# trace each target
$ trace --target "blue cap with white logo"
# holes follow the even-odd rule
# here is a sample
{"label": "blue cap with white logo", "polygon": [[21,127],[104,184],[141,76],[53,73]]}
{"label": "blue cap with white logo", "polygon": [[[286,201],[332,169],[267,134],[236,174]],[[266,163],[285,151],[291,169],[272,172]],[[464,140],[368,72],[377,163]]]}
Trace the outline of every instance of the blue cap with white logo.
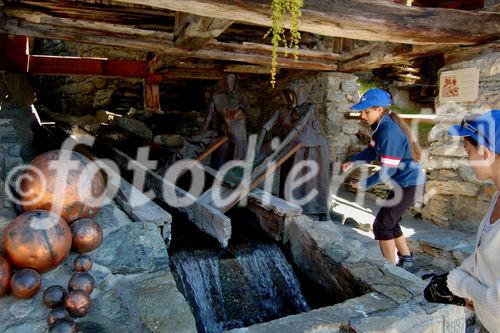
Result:
{"label": "blue cap with white logo", "polygon": [[356,110],[364,110],[370,107],[385,107],[389,106],[393,104],[390,94],[384,90],[379,88],[375,88],[367,91],[362,95],[359,102],[351,107],[351,109]]}
{"label": "blue cap with white logo", "polygon": [[448,134],[452,136],[471,137],[484,146],[497,154],[500,154],[500,110],[491,110],[482,114],[465,117],[460,125],[455,125],[449,128]]}

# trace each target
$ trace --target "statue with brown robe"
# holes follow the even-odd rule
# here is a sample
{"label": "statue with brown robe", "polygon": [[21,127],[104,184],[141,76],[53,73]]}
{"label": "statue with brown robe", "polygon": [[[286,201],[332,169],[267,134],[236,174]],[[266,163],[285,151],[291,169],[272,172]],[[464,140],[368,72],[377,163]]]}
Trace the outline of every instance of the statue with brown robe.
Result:
{"label": "statue with brown robe", "polygon": [[230,74],[221,80],[223,80],[224,91],[214,95],[210,103],[208,114],[203,127],[203,131],[207,130],[210,123],[216,114],[224,120],[224,135],[228,137],[228,141],[223,146],[219,148],[215,157],[217,161],[212,161],[212,166],[217,169],[228,160],[241,160],[245,158],[247,149],[246,118],[245,112],[248,108],[246,98],[241,93],[236,90],[236,75]]}
{"label": "statue with brown robe", "polygon": [[[276,111],[263,127],[259,135],[257,142],[256,152],[258,153],[267,132],[269,132],[276,123],[280,124],[281,136],[285,136],[300,123],[305,125],[300,127],[298,135],[293,139],[292,144],[302,143],[303,147],[299,150],[281,166],[280,177],[280,197],[285,198],[285,183],[288,175],[293,166],[302,161],[312,161],[318,164],[319,170],[317,176],[309,180],[293,190],[293,198],[302,198],[312,191],[317,190],[317,195],[310,201],[301,205],[304,214],[320,220],[328,220],[330,175],[329,164],[329,150],[323,129],[316,113],[316,105],[306,102],[311,88],[309,84],[301,82],[291,84],[281,92],[288,105]],[[299,176],[307,172],[305,167]]]}

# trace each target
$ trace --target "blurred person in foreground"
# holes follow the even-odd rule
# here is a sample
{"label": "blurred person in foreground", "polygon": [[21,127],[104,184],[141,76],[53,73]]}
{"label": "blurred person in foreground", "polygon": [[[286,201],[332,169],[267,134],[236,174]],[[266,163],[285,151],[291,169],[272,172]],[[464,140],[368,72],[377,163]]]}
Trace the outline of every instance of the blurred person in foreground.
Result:
{"label": "blurred person in foreground", "polygon": [[484,327],[481,332],[500,332],[500,202],[499,198],[500,184],[500,110],[492,110],[483,114],[464,118],[461,124],[451,127],[448,132],[452,136],[464,137],[464,147],[468,155],[468,161],[479,180],[490,180],[494,182],[497,191],[494,196],[490,207],[478,228],[475,251],[458,267],[450,271],[447,280],[448,289],[455,295],[464,298],[469,309],[476,312],[478,319]]}

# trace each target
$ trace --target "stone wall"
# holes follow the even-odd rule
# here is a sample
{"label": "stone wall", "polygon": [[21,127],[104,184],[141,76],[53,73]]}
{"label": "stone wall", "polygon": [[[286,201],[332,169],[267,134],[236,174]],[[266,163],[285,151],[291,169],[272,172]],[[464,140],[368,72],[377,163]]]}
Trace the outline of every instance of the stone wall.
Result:
{"label": "stone wall", "polygon": [[[474,232],[486,212],[495,190],[494,184],[481,182],[476,179],[472,170],[466,163],[467,154],[463,148],[461,140],[449,137],[447,133],[448,124],[441,124],[434,127],[430,135],[431,144],[426,154],[423,165],[427,172],[428,181],[424,207],[421,212],[423,217],[432,221],[439,225],[465,231]],[[500,88],[500,52],[489,52],[470,58],[448,62],[442,71],[476,67],[480,68],[479,99],[474,103],[442,103],[436,102],[436,112],[440,119],[446,119],[450,117],[461,117],[468,114],[481,113],[494,108],[500,108],[500,96],[498,92]]]}
{"label": "stone wall", "polygon": [[324,95],[320,110],[326,117],[324,123],[330,149],[331,160],[339,164],[344,161],[356,151],[365,148],[364,144],[369,142],[358,139],[358,134],[365,131],[365,135],[360,136],[366,138],[367,128],[361,125],[359,121],[355,120],[349,120],[344,117],[345,113],[350,111],[350,106],[357,102],[359,98],[358,92],[357,77],[351,74],[337,73],[326,73],[318,75],[318,80],[321,84],[319,91],[323,91]]}
{"label": "stone wall", "polygon": [[[39,76],[34,78],[34,87],[37,93],[38,103],[46,106],[55,112],[68,113],[76,115],[88,114],[103,109],[123,114],[127,112],[131,107],[143,109],[142,90],[142,79],[130,79],[102,77],[70,76]],[[55,40],[36,39],[33,49],[33,54],[63,56],[86,57],[132,60],[145,60],[148,52],[132,51],[114,47]]]}

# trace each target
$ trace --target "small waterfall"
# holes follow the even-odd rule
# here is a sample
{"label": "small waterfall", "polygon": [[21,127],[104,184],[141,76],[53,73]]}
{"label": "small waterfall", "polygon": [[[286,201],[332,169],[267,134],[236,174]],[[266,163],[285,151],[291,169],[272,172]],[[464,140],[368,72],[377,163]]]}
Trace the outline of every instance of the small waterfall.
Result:
{"label": "small waterfall", "polygon": [[252,244],[232,251],[231,255],[217,255],[217,253],[206,251],[180,251],[171,257],[173,266],[177,273],[177,281],[179,288],[188,300],[195,314],[199,332],[208,333],[214,333],[233,328],[246,326],[310,310],[300,289],[299,283],[284,255],[278,246],[266,244]]}

